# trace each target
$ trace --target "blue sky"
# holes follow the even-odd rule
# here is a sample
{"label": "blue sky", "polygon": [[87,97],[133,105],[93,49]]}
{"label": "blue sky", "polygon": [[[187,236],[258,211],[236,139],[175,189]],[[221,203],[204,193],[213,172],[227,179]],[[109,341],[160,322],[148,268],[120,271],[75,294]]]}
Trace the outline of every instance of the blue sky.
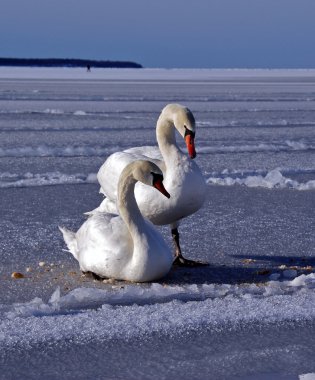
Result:
{"label": "blue sky", "polygon": [[228,67],[315,68],[315,0],[138,0],[1,0],[0,17],[0,57],[47,57],[128,60],[136,61],[147,67],[213,67],[224,68]]}

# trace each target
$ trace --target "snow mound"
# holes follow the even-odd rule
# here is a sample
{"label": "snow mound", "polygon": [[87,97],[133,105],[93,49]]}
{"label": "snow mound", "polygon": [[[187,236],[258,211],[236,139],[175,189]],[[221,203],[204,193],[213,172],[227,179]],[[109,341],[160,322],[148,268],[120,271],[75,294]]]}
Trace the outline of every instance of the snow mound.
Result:
{"label": "snow mound", "polygon": [[85,111],[79,110],[78,110],[74,112],[74,115],[77,116],[86,116],[87,115]]}
{"label": "snow mound", "polygon": [[59,109],[48,109],[50,108],[46,109],[42,112],[48,114],[58,114],[56,115],[64,114],[64,111]]}
{"label": "snow mound", "polygon": [[158,284],[153,284],[148,287],[129,285],[109,290],[80,288],[62,296],[58,287],[47,303],[39,298],[27,303],[0,306],[0,349],[15,349],[19,347],[29,347],[35,344],[70,340],[78,344],[92,340],[102,342],[113,339],[130,339],[150,337],[157,334],[162,336],[177,337],[190,331],[220,331],[227,328],[231,329],[250,324],[279,324],[289,321],[311,321],[315,319],[315,310],[313,306],[315,299],[315,274],[300,276],[290,281],[271,281],[262,286],[254,284],[232,285],[224,285],[211,284],[179,286],[165,286]]}
{"label": "snow mound", "polygon": [[66,184],[97,183],[97,174],[95,173],[84,174],[80,173],[69,174],[58,172],[38,173],[37,174],[31,173],[25,173],[24,175],[20,175],[11,173],[0,173],[0,188],[24,187],[43,186],[55,185]]}
{"label": "snow mound", "polygon": [[302,151],[313,151],[315,148],[314,144],[308,144],[303,141],[295,141],[287,140],[283,142],[266,143],[268,142],[261,142],[258,144],[249,144],[229,145],[207,146],[202,146],[198,147],[198,153],[208,154],[223,153],[241,153],[274,152],[279,152]]}
{"label": "snow mound", "polygon": [[[95,309],[104,305],[121,306],[157,304],[179,301],[183,302],[196,301],[204,301],[208,299],[212,299],[229,297],[246,298],[257,298],[269,297],[275,295],[286,295],[300,292],[302,288],[306,291],[312,291],[315,287],[315,273],[307,275],[303,274],[291,280],[283,281],[275,281],[271,280],[264,285],[248,284],[239,285],[221,284],[210,284],[178,286],[166,286],[156,283],[151,284],[148,288],[135,285],[117,286],[108,290],[89,288],[77,288],[62,297],[58,287],[46,304],[41,298],[35,298],[30,303],[14,304],[11,311],[6,313],[6,317],[10,318],[35,316],[67,313],[71,310],[78,310]],[[284,278],[292,278],[292,273]]]}
{"label": "snow mound", "polygon": [[214,184],[224,186],[231,186],[236,184],[245,186],[250,187],[261,187],[271,189],[278,188],[282,189],[287,188],[291,188],[297,190],[315,190],[315,180],[311,180],[304,183],[300,183],[297,181],[286,177],[282,175],[279,169],[274,169],[266,174],[265,176],[260,175],[248,176],[246,178],[218,177],[211,177],[207,179],[207,184]]}
{"label": "snow mound", "polygon": [[45,145],[38,146],[29,146],[9,148],[0,148],[0,157],[70,157],[83,156],[88,157],[101,156],[105,156],[120,150],[122,150],[122,148],[118,146],[111,147],[99,146],[91,146],[87,145],[83,146],[73,146],[69,145],[61,147],[52,147]]}

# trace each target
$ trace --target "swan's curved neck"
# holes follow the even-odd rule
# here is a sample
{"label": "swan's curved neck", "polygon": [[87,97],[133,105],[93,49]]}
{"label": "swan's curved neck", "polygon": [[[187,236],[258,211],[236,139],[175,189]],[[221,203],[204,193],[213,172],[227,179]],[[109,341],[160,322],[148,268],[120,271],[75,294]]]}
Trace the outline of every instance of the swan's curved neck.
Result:
{"label": "swan's curved neck", "polygon": [[134,192],[136,181],[132,173],[133,172],[126,172],[119,181],[118,186],[118,202],[117,202],[119,213],[121,217],[125,222],[134,241],[139,235],[143,229],[145,222],[143,217],[140,211],[135,198]]}
{"label": "swan's curved neck", "polygon": [[177,146],[175,134],[175,127],[173,121],[167,118],[162,114],[157,121],[156,134],[158,145],[166,166],[170,165],[174,159],[180,152],[179,147]]}

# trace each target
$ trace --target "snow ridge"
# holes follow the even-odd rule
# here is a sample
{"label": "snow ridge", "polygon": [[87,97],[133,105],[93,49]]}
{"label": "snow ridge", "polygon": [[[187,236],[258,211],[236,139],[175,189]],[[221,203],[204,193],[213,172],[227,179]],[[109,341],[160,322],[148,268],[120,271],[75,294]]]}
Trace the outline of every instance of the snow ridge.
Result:
{"label": "snow ridge", "polygon": [[261,187],[271,189],[278,188],[280,189],[289,188],[297,190],[315,190],[315,180],[311,180],[303,183],[293,180],[282,175],[279,169],[275,169],[268,172],[265,176],[259,175],[250,175],[244,178],[234,178],[229,176],[221,177],[209,177],[206,181],[208,184],[212,184],[224,186],[232,186],[237,184],[249,187]]}
{"label": "snow ridge", "polygon": [[129,339],[150,337],[154,334],[176,336],[192,331],[208,329],[219,331],[228,327],[232,329],[253,323],[260,324],[310,321],[315,319],[315,310],[313,306],[315,299],[315,273],[302,275],[291,281],[271,281],[262,286],[254,284],[232,285],[205,284],[200,286],[194,285],[165,287],[159,284],[153,284],[147,288],[134,285],[128,285],[110,290],[79,288],[62,297],[58,288],[47,303],[39,298],[27,303],[8,306],[0,305],[0,348],[13,349],[43,342],[56,342],[69,339],[73,342],[80,343],[92,340],[104,341],[110,339]]}

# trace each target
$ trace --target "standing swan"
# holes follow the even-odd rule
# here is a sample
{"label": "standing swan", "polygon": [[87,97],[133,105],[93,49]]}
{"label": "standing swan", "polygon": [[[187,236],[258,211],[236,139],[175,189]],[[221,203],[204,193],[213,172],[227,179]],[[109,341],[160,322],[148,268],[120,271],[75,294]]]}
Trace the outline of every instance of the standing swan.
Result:
{"label": "standing swan", "polygon": [[[204,203],[206,191],[206,184],[199,168],[192,160],[196,155],[194,143],[195,131],[195,120],[191,110],[179,104],[169,104],[162,111],[157,122],[156,132],[158,147],[143,147],[133,148],[112,154],[105,162],[100,169],[97,176],[102,192],[107,197],[97,210],[115,212],[117,195],[117,184],[120,174],[128,163],[141,159],[150,160],[157,164],[163,172],[165,186],[172,195],[171,201],[167,201],[162,195],[157,193],[151,188],[147,187],[140,183],[136,184],[135,193],[137,202],[142,214],[155,224],[160,225],[170,224],[175,247],[175,253],[176,257],[174,263],[181,265],[203,265],[200,263],[186,259],[182,255],[179,240],[178,226],[181,219],[196,212]],[[185,155],[176,144],[175,128],[185,140],[190,158]]]}
{"label": "standing swan", "polygon": [[117,205],[120,216],[99,212],[95,212],[80,228],[76,234],[64,228],[60,228],[69,250],[79,262],[81,270],[85,272],[91,272],[101,277],[112,278],[137,282],[143,282],[156,280],[167,274],[171,267],[173,259],[171,251],[160,234],[151,223],[145,220],[141,214],[135,199],[134,191],[137,181],[156,188],[166,197],[171,197],[162,184],[163,176],[161,170],[151,162],[138,160],[127,165],[120,176],[118,186],[118,196]]}

